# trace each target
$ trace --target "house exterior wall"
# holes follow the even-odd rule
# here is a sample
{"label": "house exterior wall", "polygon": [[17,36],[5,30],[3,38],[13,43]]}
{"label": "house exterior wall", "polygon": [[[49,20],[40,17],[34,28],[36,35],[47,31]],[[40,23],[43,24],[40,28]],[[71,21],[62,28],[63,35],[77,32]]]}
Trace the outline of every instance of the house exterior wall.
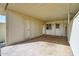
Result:
{"label": "house exterior wall", "polygon": [[32,18],[33,17],[24,17],[25,21],[24,19],[25,23],[24,21],[25,25],[24,23],[25,29],[24,28],[25,32],[25,39],[27,39],[30,38],[28,39],[32,38],[42,35],[44,33],[42,33],[44,22],[40,20]]}
{"label": "house exterior wall", "polygon": [[[52,21],[50,22],[45,23],[47,24],[51,24],[52,25],[52,29],[50,30],[46,30],[46,34],[51,35],[62,36],[66,36],[65,30],[66,22],[67,21]],[[59,29],[56,29],[56,25],[55,27],[56,24],[60,24],[60,25]]]}
{"label": "house exterior wall", "polygon": [[6,20],[7,29],[5,30],[7,30],[6,43],[8,45],[16,43],[24,40],[24,25],[22,16],[16,13],[11,11],[7,11]]}
{"label": "house exterior wall", "polygon": [[69,42],[74,55],[77,56],[79,56],[79,12],[74,16],[72,24],[72,28],[70,36],[69,40],[70,38]]}
{"label": "house exterior wall", "polygon": [[6,18],[7,16],[7,35],[6,44],[8,45],[20,42],[26,40],[30,38],[30,39],[41,35],[43,34],[42,31],[43,26],[42,28],[43,24],[43,21],[30,17],[26,16],[16,12],[9,10],[7,12]]}
{"label": "house exterior wall", "polygon": [[73,20],[71,20],[67,27],[67,36],[69,42],[70,40],[71,32],[72,28]]}

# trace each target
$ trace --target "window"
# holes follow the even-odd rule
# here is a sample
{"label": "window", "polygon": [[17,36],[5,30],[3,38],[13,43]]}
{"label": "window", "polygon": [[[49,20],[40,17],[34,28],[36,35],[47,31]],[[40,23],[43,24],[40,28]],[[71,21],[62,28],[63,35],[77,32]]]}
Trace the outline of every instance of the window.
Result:
{"label": "window", "polygon": [[51,30],[52,29],[52,25],[50,24],[46,24],[46,28],[47,30]]}
{"label": "window", "polygon": [[56,29],[59,29],[60,25],[61,24],[56,24]]}
{"label": "window", "polygon": [[5,16],[1,15],[0,16],[0,23],[5,23],[6,21]]}
{"label": "window", "polygon": [[[6,20],[5,15],[0,15],[0,43],[4,43],[6,39]],[[3,46],[3,45],[4,44],[0,45]]]}

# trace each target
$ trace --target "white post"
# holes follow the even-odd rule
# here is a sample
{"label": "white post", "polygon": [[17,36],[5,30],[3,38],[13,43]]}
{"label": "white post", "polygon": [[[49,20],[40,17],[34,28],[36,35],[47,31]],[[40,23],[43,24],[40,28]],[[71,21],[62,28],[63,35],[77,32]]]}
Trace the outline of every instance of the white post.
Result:
{"label": "white post", "polygon": [[68,25],[70,22],[70,5],[68,3]]}
{"label": "white post", "polygon": [[66,30],[67,34],[66,32],[67,36],[69,42],[69,29],[70,17],[70,4],[67,5],[68,11],[67,17],[68,15],[67,20],[67,32]]}

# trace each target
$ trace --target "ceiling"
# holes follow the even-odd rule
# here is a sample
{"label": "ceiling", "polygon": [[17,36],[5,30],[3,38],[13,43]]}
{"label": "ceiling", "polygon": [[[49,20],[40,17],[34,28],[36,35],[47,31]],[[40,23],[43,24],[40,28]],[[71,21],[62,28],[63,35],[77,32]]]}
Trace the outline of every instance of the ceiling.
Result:
{"label": "ceiling", "polygon": [[39,19],[49,21],[47,20],[52,20],[63,19],[67,19],[68,9],[68,7],[71,15],[72,18],[78,11],[79,9],[79,4],[75,3],[74,5],[74,3],[70,4],[64,3],[20,3],[14,4],[16,3],[10,4],[12,3],[8,4],[8,9],[9,9],[25,14]]}

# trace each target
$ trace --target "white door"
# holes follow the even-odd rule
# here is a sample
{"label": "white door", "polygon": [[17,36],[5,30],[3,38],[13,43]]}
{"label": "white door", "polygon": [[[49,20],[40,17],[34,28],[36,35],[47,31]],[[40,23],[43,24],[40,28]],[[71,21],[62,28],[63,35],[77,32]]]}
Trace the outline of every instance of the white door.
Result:
{"label": "white door", "polygon": [[51,34],[54,35],[55,35],[56,32],[55,28],[55,24],[52,24],[52,29]]}
{"label": "white door", "polygon": [[43,34],[46,34],[46,27],[47,26],[43,25],[43,31],[42,29]]}
{"label": "white door", "polygon": [[55,35],[57,36],[61,36],[61,24],[55,24],[55,29],[56,31]]}
{"label": "white door", "polygon": [[52,24],[46,24],[46,34],[48,35],[52,35]]}

